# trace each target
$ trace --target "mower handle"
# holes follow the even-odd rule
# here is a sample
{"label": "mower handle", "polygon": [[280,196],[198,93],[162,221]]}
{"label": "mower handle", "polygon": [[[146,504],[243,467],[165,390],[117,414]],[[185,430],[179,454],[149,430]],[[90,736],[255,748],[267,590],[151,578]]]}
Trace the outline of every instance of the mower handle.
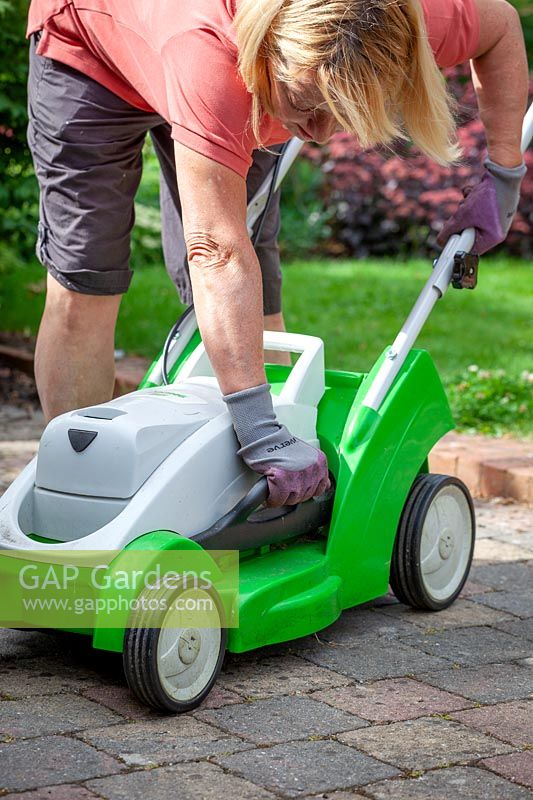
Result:
{"label": "mower handle", "polygon": [[[250,236],[252,235],[253,227],[265,209],[267,204],[268,199],[279,187],[293,162],[302,148],[304,141],[294,137],[288,141],[281,156],[279,165],[271,170],[247,206],[247,226]],[[275,174],[275,186],[270,186]]]}
{"label": "mower handle", "polygon": [[191,537],[200,544],[204,544],[214,538],[224,530],[246,520],[251,514],[254,511],[267,500],[269,492],[268,482],[267,478],[263,476],[256,482],[245,496],[232,508],[209,528]]}
{"label": "mower handle", "polygon": [[192,540],[209,550],[246,550],[285,541],[290,538],[312,534],[330,524],[335,491],[335,481],[330,472],[331,484],[330,489],[323,495],[292,506],[259,509],[260,505],[265,502],[268,496],[268,483],[266,477],[262,477],[254,484],[245,497],[209,528],[192,536]]}

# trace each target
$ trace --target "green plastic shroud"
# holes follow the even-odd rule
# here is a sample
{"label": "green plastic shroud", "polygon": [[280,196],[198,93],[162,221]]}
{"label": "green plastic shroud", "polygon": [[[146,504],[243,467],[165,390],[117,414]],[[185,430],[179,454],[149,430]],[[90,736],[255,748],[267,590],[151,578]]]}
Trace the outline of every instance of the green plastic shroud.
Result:
{"label": "green plastic shroud", "polygon": [[[361,405],[366,391],[386,355],[387,348],[368,375],[326,370],[326,390],[318,409],[317,433],[337,484],[330,529],[318,536],[243,553],[240,564],[238,605],[239,627],[228,629],[228,649],[232,652],[241,652],[307,635],[332,624],[344,609],[366,602],[387,592],[392,551],[400,515],[413,481],[420,472],[427,472],[427,456],[439,439],[454,426],[451,413],[438,373],[428,353],[422,350],[412,350],[388,393],[379,414]],[[170,531],[156,531],[139,538],[128,546],[143,549],[174,549],[198,547],[195,543]],[[124,618],[124,627],[93,630],[93,645],[99,648],[121,652],[127,622]],[[291,368],[267,364],[267,376],[275,392],[279,392]],[[197,343],[192,342],[171,375],[171,379]],[[146,378],[140,388],[151,386]]]}

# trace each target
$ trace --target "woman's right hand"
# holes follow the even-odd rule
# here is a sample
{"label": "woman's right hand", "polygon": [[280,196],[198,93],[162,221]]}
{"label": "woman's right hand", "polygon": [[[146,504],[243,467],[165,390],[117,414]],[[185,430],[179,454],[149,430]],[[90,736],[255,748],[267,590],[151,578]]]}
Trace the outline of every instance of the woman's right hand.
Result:
{"label": "woman's right hand", "polygon": [[238,453],[250,468],[267,477],[269,488],[268,506],[275,507],[297,504],[327,491],[330,485],[327,462],[324,453],[292,434],[276,420],[268,383],[233,393],[224,397],[229,409],[241,448]]}
{"label": "woman's right hand", "polygon": [[243,178],[227,167],[175,143],[177,179],[182,205],[184,231],[196,314],[206,351],[228,406],[241,447],[239,454],[253,470],[267,477],[270,490],[268,505],[277,506],[299,503],[327,490],[329,482],[326,458],[319,450],[289,433],[276,419],[264,369],[262,279],[259,263],[251,243],[246,224],[246,185]]}

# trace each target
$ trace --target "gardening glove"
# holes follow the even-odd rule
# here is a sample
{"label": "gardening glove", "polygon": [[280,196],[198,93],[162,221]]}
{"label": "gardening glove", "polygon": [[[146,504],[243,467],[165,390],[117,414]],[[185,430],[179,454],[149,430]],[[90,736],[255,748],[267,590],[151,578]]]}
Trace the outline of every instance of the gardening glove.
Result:
{"label": "gardening glove", "polygon": [[467,186],[463,188],[464,199],[453,216],[445,223],[437,239],[438,243],[443,247],[451,235],[472,227],[476,229],[476,236],[472,252],[481,255],[505,240],[518,206],[521,182],[527,170],[525,164],[512,168],[504,167],[493,162],[488,158],[484,160],[485,172],[480,182],[475,186]]}
{"label": "gardening glove", "polygon": [[276,420],[268,383],[223,396],[231,415],[235,431],[241,447],[238,453],[251,469],[267,477],[269,489],[268,506],[277,507],[296,504],[325,493],[330,486],[326,456],[321,451],[293,435]]}

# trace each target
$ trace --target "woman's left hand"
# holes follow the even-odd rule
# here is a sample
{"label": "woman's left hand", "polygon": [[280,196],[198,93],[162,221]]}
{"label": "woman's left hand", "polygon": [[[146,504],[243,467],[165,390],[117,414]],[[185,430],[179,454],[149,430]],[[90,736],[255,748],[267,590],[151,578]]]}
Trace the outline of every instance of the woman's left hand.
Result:
{"label": "woman's left hand", "polygon": [[464,199],[455,213],[444,225],[437,239],[438,243],[443,247],[451,234],[460,233],[468,228],[474,228],[477,233],[472,251],[481,255],[505,240],[512,223],[519,202],[521,182],[527,170],[523,163],[516,167],[503,167],[487,158],[484,163],[485,172],[480,182],[475,186],[467,186],[463,189]]}
{"label": "woman's left hand", "polygon": [[451,219],[445,224],[438,237],[439,244],[444,245],[450,235],[472,227],[477,231],[473,251],[481,254],[505,240],[518,204],[521,181],[525,173],[520,147],[523,117],[527,107],[528,87],[528,66],[520,17],[513,6],[503,0],[474,0],[478,10],[479,26],[478,46],[471,62],[472,75],[481,117],[485,130],[489,158],[484,161],[485,172],[480,182],[474,187],[466,187],[463,191],[465,198]]}

